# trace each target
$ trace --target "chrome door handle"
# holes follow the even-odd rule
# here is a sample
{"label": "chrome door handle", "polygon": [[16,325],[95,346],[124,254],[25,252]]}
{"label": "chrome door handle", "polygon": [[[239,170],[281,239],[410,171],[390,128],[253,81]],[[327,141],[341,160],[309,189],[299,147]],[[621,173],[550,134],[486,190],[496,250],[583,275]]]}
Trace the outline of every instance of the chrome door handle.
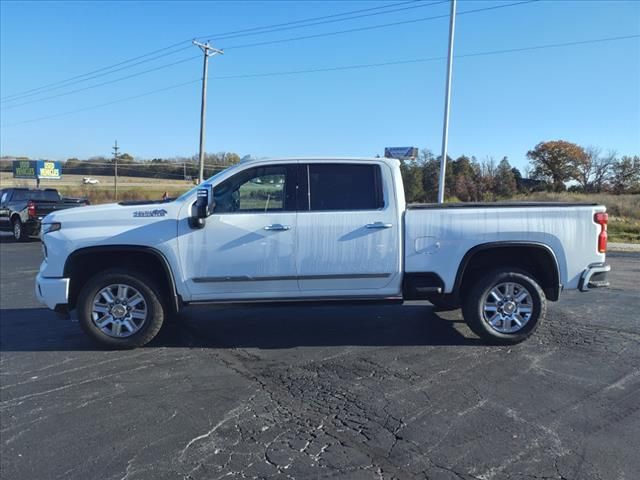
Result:
{"label": "chrome door handle", "polygon": [[290,230],[291,227],[287,225],[277,224],[272,224],[264,227],[264,230],[271,231],[285,231]]}
{"label": "chrome door handle", "polygon": [[387,229],[392,227],[393,226],[391,223],[375,222],[370,224],[368,224],[364,226],[368,229]]}

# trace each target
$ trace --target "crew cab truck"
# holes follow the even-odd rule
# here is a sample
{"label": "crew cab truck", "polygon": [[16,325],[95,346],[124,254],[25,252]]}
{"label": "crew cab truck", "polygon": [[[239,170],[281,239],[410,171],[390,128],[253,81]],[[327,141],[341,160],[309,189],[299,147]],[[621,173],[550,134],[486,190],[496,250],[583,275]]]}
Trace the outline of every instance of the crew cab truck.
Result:
{"label": "crew cab truck", "polygon": [[57,190],[49,188],[45,189],[7,188],[0,190],[0,231],[12,231],[15,241],[23,241],[31,237],[39,235],[40,231],[41,220],[51,212],[81,206],[88,205],[89,201],[85,198],[73,198],[61,197]]}
{"label": "crew cab truck", "polygon": [[64,314],[75,308],[81,327],[94,340],[112,348],[132,348],[144,345],[158,333],[166,317],[191,304],[326,301],[397,301],[427,299],[437,306],[453,308],[461,306],[464,318],[473,331],[487,341],[512,344],[528,338],[545,317],[547,302],[558,300],[562,290],[577,289],[584,291],[608,285],[605,277],[610,268],[605,262],[607,219],[604,206],[585,204],[530,203],[406,205],[398,160],[383,159],[284,159],[280,160],[249,160],[228,168],[175,200],[155,202],[124,202],[53,213],[44,218],[42,235],[45,257],[36,280],[36,296],[49,307]]}

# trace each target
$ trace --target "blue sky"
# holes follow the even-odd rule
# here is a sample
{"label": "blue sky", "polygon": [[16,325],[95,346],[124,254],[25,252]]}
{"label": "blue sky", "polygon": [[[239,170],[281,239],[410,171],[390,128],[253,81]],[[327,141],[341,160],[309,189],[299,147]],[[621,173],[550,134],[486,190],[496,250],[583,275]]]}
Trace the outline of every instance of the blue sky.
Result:
{"label": "blue sky", "polygon": [[[382,152],[385,146],[417,146],[439,152],[442,127],[445,61],[439,60],[382,67],[280,76],[219,79],[215,77],[324,68],[446,56],[448,18],[269,45],[236,48],[241,45],[448,14],[449,4],[427,0],[413,3],[387,1],[109,2],[1,2],[0,82],[2,102],[1,154],[60,159],[109,154],[115,138],[127,153],[139,158],[186,156],[197,153],[202,59],[197,58],[118,82],[51,99],[42,98],[104,82],[198,55],[194,46],[152,62],[37,95],[11,99],[12,95],[94,70],[156,50],[195,37],[215,38],[220,33],[396,4],[370,13],[420,6],[392,13],[260,35],[213,40],[216,46],[227,50],[225,55],[211,59],[207,123],[207,151],[229,151],[256,156],[336,155],[371,156]],[[475,155],[479,158],[507,156],[518,168],[527,165],[526,152],[541,140],[562,139],[628,154],[640,154],[640,37],[625,40],[455,59],[449,149],[450,155]],[[458,16],[455,51],[456,55],[640,34],[640,1],[542,1]],[[459,0],[458,12],[508,4],[513,2]],[[196,83],[98,108],[88,108],[192,80]],[[56,115],[85,108],[82,112]]]}

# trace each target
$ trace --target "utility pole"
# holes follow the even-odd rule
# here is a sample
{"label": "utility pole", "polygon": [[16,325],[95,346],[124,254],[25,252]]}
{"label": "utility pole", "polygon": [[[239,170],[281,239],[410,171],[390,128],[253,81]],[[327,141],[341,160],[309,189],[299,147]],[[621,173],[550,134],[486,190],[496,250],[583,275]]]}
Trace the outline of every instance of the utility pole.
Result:
{"label": "utility pole", "polygon": [[118,156],[119,148],[116,140],[115,139],[115,143],[113,147],[114,163],[114,197],[117,202],[118,196],[117,176],[118,174]]}
{"label": "utility pole", "polygon": [[205,134],[206,112],[207,81],[208,73],[208,58],[217,54],[223,54],[223,51],[210,46],[208,41],[205,45],[193,39],[193,44],[199,47],[204,52],[204,57],[202,87],[201,114],[200,129],[199,162],[199,183],[204,182],[204,167],[205,145]]}
{"label": "utility pole", "polygon": [[451,0],[451,6],[449,30],[448,54],[445,98],[444,119],[442,143],[442,150],[440,166],[439,186],[438,195],[438,203],[444,203],[446,168],[449,120],[450,100],[451,82],[453,62],[454,39],[455,27],[456,5],[457,0]]}

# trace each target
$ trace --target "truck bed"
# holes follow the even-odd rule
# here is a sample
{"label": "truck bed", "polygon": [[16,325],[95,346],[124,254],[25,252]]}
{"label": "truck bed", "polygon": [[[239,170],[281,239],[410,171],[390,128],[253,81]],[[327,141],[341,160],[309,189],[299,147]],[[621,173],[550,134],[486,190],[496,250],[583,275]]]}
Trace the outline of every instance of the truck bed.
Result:
{"label": "truck bed", "polygon": [[473,248],[488,248],[492,246],[523,243],[537,244],[552,251],[558,265],[561,284],[566,288],[577,288],[581,273],[591,264],[604,261],[604,254],[598,253],[598,235],[601,227],[594,221],[595,212],[605,212],[605,206],[590,203],[536,202],[503,202],[495,203],[416,204],[408,206],[404,219],[405,231],[404,248],[406,272],[438,272],[444,285],[444,293],[449,293],[453,287],[458,267],[463,261],[464,256]]}
{"label": "truck bed", "polygon": [[436,209],[480,208],[512,208],[535,207],[574,207],[597,206],[597,203],[579,202],[458,202],[454,203],[416,203],[407,205],[407,210]]}

